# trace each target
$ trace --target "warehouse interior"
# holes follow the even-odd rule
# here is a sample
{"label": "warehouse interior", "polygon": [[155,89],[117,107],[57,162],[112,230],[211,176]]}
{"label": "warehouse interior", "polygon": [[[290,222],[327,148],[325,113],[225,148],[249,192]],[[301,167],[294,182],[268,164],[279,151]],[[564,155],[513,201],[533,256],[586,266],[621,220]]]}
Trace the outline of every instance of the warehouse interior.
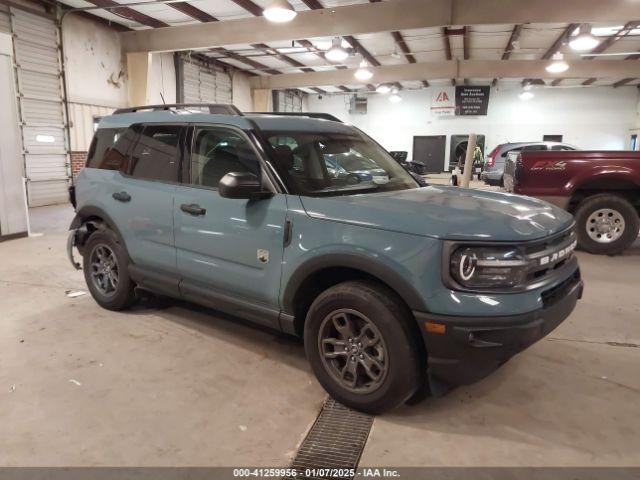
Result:
{"label": "warehouse interior", "polygon": [[[533,0],[525,4],[512,0],[0,0],[0,211],[0,460],[0,467],[164,467],[287,468],[294,465],[330,399],[307,362],[303,339],[187,301],[145,295],[128,311],[103,310],[90,295],[83,272],[74,269],[67,259],[69,227],[76,214],[68,193],[82,175],[98,124],[119,109],[155,105],[231,104],[249,117],[249,112],[328,115],[363,132],[387,152],[398,153],[429,186],[452,185],[469,165],[468,143],[477,144],[483,164],[469,181],[472,191],[505,192],[505,183],[480,180],[493,151],[507,144],[556,142],[573,151],[621,151],[635,159],[624,195],[640,194],[640,93],[640,11],[636,1]],[[576,252],[585,292],[570,316],[558,328],[479,382],[455,388],[445,396],[418,395],[407,404],[376,416],[345,410],[337,420],[345,432],[366,428],[353,453],[335,459],[316,452],[310,465],[399,469],[401,478],[425,478],[426,467],[606,467],[633,478],[639,470],[640,316],[640,241],[635,233],[630,246],[617,255],[596,255],[582,249]],[[480,106],[459,106],[466,91],[481,97]],[[417,223],[429,205],[414,204],[409,214]],[[218,478],[235,478],[233,470],[220,470]],[[511,189],[503,202],[518,201]],[[337,245],[353,240],[336,234]],[[396,212],[391,208],[378,211],[380,217]],[[593,41],[585,49],[576,40]],[[176,472],[152,472],[170,478]],[[361,224],[377,221],[363,215]]]}

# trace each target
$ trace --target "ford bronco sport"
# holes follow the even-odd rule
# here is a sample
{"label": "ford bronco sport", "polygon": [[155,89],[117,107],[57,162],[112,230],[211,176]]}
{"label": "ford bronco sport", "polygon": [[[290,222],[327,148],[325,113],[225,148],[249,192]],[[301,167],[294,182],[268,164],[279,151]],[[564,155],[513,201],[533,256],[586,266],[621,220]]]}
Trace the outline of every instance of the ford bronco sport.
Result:
{"label": "ford bronco sport", "polygon": [[[192,301],[302,337],[309,362],[320,383],[334,398],[350,407],[370,412],[383,412],[409,399],[425,381],[434,395],[481,378],[555,328],[570,314],[582,292],[571,214],[549,204],[513,195],[437,186],[421,187],[383,148],[356,128],[315,114],[304,116],[242,114],[233,107],[212,105],[206,113],[184,105],[124,109],[102,119],[71,197],[77,212],[71,226],[68,249],[72,263],[83,269],[88,288],[98,304],[110,310],[122,310],[133,304],[137,293],[149,292]],[[363,175],[363,163],[385,174]],[[74,246],[82,256],[82,267],[74,260]],[[349,163],[357,164],[358,172],[349,172]],[[330,165],[341,163],[340,172]]]}

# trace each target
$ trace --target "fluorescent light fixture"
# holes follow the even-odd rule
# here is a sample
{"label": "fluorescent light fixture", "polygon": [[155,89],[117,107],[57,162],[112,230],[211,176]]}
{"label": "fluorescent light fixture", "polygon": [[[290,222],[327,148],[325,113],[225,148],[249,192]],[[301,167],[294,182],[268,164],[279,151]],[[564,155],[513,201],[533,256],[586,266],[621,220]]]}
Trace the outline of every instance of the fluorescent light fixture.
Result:
{"label": "fluorescent light fixture", "polygon": [[264,17],[268,20],[275,23],[283,23],[291,21],[298,14],[287,0],[270,0],[263,12]]}
{"label": "fluorescent light fixture", "polygon": [[569,69],[569,65],[564,61],[564,57],[562,53],[558,52],[552,56],[552,62],[545,68],[547,72],[552,73],[561,73],[566,71]]}
{"label": "fluorescent light fixture", "polygon": [[579,29],[579,33],[575,36],[571,38],[569,42],[569,46],[574,50],[580,52],[589,51],[595,48],[600,42],[600,41],[593,36],[591,30],[591,26],[588,24],[582,24]]}
{"label": "fluorescent light fixture", "polygon": [[391,90],[391,88],[386,84],[381,84],[376,88],[376,92],[382,94],[388,94]]}
{"label": "fluorescent light fixture", "polygon": [[335,37],[332,42],[331,48],[326,52],[325,56],[329,61],[336,62],[341,62],[345,60],[348,56],[348,52],[342,47],[340,37]]}
{"label": "fluorescent light fixture", "polygon": [[527,101],[530,100],[534,98],[534,94],[529,90],[525,87],[521,92],[519,95],[519,99]]}
{"label": "fluorescent light fixture", "polygon": [[366,81],[372,78],[373,77],[373,73],[368,67],[368,66],[367,62],[363,60],[360,64],[358,70],[354,73],[354,77],[358,80],[362,81]]}

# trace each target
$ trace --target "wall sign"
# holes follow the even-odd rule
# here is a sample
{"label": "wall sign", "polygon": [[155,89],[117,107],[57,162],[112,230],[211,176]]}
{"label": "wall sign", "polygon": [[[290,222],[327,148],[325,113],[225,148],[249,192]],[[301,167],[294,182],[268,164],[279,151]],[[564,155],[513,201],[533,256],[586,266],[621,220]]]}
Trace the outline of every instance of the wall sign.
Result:
{"label": "wall sign", "polygon": [[442,87],[434,89],[432,96],[431,109],[431,113],[436,116],[454,116],[456,111],[456,103],[455,105],[456,96],[455,87]]}
{"label": "wall sign", "polygon": [[487,115],[490,90],[490,86],[452,86],[450,87],[442,87],[434,89],[430,109],[432,115],[440,117],[455,116],[474,116]]}
{"label": "wall sign", "polygon": [[461,116],[470,116],[487,115],[490,90],[490,86],[456,86],[456,115]]}

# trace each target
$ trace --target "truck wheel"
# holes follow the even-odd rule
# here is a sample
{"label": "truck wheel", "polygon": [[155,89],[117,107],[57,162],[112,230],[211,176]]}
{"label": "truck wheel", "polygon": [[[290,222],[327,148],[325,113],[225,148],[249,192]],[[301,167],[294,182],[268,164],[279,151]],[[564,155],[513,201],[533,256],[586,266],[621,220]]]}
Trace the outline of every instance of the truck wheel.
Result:
{"label": "truck wheel", "polygon": [[587,198],[580,203],[575,212],[577,227],[578,244],[580,248],[591,253],[612,255],[620,253],[631,245],[637,237],[640,226],[638,215],[633,205],[621,196],[613,194],[598,194]]}
{"label": "truck wheel", "polygon": [[348,281],[330,288],[318,296],[311,306],[306,319],[304,331],[304,342],[307,357],[318,380],[328,393],[338,401],[349,407],[370,413],[380,413],[400,405],[413,395],[419,385],[422,365],[419,345],[420,335],[410,323],[414,321],[409,310],[393,292],[382,286],[371,282]]}
{"label": "truck wheel", "polygon": [[128,273],[128,255],[114,232],[107,230],[97,231],[90,236],[84,248],[83,265],[84,276],[89,290],[97,303],[105,309],[116,311],[128,308],[135,300],[134,288],[135,286]]}

